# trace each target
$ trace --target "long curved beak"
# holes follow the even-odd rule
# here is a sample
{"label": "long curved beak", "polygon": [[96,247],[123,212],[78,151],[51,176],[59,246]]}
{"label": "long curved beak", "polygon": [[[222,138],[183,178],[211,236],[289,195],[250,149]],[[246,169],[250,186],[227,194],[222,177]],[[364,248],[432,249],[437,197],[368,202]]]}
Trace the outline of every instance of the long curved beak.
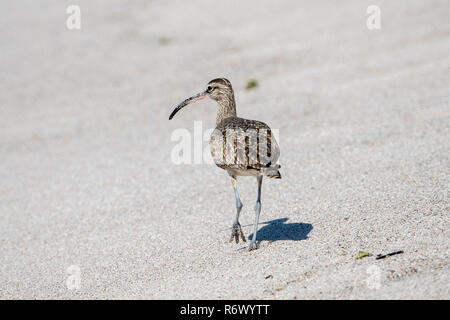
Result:
{"label": "long curved beak", "polygon": [[203,99],[206,97],[206,92],[202,92],[189,98],[180,103],[172,112],[169,117],[169,120],[171,120],[179,110],[183,109],[182,108],[195,101]]}

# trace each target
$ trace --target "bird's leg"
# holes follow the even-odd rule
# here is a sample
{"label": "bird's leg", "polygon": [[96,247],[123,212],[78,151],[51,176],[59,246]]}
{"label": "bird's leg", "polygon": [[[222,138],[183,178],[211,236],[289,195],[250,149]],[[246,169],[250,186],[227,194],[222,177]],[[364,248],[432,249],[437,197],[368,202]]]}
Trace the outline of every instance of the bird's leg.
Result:
{"label": "bird's leg", "polygon": [[232,242],[234,237],[237,244],[239,241],[239,235],[244,242],[246,241],[246,240],[239,222],[239,216],[243,205],[240,199],[237,188],[237,181],[235,176],[231,176],[232,180],[232,183],[235,195],[236,203],[236,217],[234,222],[232,226],[232,230],[230,240],[230,242]]}
{"label": "bird's leg", "polygon": [[259,217],[261,209],[261,189],[263,176],[257,176],[258,190],[257,203],[256,201],[255,208],[255,217],[253,233],[252,239],[250,244],[249,245],[248,249],[249,251],[255,249],[257,249],[256,238],[258,225]]}

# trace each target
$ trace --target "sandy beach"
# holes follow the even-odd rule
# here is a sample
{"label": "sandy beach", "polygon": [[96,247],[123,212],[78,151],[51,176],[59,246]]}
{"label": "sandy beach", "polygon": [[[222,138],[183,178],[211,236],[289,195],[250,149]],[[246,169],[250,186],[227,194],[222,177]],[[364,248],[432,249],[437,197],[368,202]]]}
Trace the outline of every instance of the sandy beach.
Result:
{"label": "sandy beach", "polygon": [[[0,72],[0,271],[0,299],[450,299],[450,142],[450,5],[448,1],[386,1],[263,1],[76,1],[81,10],[81,28],[71,30],[66,27],[68,1],[1,1]],[[264,179],[257,251],[246,251],[243,243],[228,243],[235,214],[235,199],[228,174],[211,164],[174,164],[170,156],[174,147],[171,134],[181,127],[193,133],[195,121],[201,121],[202,131],[215,127],[216,103],[206,99],[185,108],[170,122],[167,117],[179,102],[204,89],[208,80],[225,76],[234,86],[238,116],[263,121],[279,132],[281,180]],[[251,238],[257,187],[254,178],[239,178],[238,186],[244,206],[240,217],[244,233]],[[366,8],[373,3],[380,7],[381,29],[368,29]],[[403,253],[376,260],[376,255],[399,251]],[[253,78],[260,84],[249,91],[245,85]],[[373,255],[356,259],[360,250]]]}

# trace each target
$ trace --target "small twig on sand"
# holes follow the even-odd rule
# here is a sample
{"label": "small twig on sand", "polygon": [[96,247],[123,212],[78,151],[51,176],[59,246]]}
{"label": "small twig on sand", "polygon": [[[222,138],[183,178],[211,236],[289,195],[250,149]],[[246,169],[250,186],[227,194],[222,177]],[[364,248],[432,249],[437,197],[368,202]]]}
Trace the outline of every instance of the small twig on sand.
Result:
{"label": "small twig on sand", "polygon": [[383,259],[387,257],[388,256],[390,256],[403,253],[405,252],[402,250],[399,251],[393,252],[383,255],[379,254],[376,257],[377,261],[379,259]]}

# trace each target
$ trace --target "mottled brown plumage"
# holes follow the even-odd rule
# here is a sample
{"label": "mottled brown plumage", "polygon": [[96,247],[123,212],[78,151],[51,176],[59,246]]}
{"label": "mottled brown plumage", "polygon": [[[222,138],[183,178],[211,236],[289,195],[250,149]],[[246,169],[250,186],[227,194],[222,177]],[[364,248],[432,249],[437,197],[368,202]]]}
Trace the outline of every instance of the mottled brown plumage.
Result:
{"label": "mottled brown plumage", "polygon": [[278,171],[279,166],[276,163],[279,157],[279,148],[270,128],[263,122],[235,117],[230,117],[221,121],[216,127],[211,136],[210,143],[210,148],[212,157],[217,166],[228,171],[232,171],[236,175],[255,175],[259,174],[271,177],[281,177]]}
{"label": "mottled brown plumage", "polygon": [[216,101],[219,106],[216,119],[216,127],[211,136],[210,147],[212,157],[217,166],[227,171],[231,178],[235,193],[237,213],[232,228],[231,240],[239,241],[239,237],[246,241],[238,220],[242,205],[237,191],[236,180],[238,176],[256,176],[258,184],[258,196],[255,208],[255,220],[252,240],[249,246],[249,250],[256,249],[256,235],[261,205],[260,199],[262,179],[264,175],[270,178],[281,178],[280,167],[277,163],[280,153],[278,144],[269,126],[261,121],[249,120],[237,117],[234,93],[230,82],[224,78],[210,80],[205,91],[185,100],[176,107],[168,119],[172,119],[175,114],[191,102],[208,97]]}

